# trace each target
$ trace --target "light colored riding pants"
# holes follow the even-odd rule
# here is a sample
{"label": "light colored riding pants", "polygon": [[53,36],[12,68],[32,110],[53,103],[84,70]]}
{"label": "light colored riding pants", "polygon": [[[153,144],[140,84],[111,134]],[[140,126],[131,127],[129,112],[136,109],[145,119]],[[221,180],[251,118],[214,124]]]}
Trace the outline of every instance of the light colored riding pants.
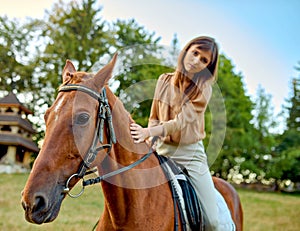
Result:
{"label": "light colored riding pants", "polygon": [[190,180],[194,187],[205,213],[205,217],[210,226],[205,230],[219,231],[220,229],[218,222],[218,213],[216,196],[215,189],[209,169],[207,161],[207,157],[205,151],[202,141],[192,144],[184,145],[180,144],[179,146],[163,143],[162,141],[158,140],[156,148],[157,154],[167,156],[173,160],[182,165],[186,168],[190,176]]}

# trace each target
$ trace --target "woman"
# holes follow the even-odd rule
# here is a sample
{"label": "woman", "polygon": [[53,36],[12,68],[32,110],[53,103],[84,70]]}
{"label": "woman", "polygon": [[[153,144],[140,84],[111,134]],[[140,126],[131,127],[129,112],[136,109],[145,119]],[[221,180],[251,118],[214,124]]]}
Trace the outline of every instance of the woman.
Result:
{"label": "woman", "polygon": [[218,226],[216,196],[212,179],[207,162],[207,158],[202,141],[205,137],[204,120],[204,114],[212,93],[212,85],[216,78],[218,58],[218,48],[213,38],[202,36],[190,41],[183,49],[179,55],[177,68],[174,73],[168,73],[160,76],[157,83],[153,100],[149,119],[148,128],[143,128],[139,125],[134,123],[130,126],[132,137],[136,143],[144,142],[147,138],[156,136],[160,137],[156,145],[156,150],[158,154],[168,156],[177,162],[185,166],[190,176],[191,181],[196,191],[206,215],[211,230],[219,230]]}

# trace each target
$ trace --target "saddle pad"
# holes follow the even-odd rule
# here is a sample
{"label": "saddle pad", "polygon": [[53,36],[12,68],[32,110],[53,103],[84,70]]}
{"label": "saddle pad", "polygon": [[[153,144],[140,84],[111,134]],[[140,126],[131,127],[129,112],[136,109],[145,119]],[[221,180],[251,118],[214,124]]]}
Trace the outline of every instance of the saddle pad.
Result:
{"label": "saddle pad", "polygon": [[203,226],[203,215],[200,203],[198,199],[195,191],[185,173],[181,166],[176,163],[170,159],[163,156],[157,156],[166,175],[169,180],[170,187],[173,194],[174,203],[177,203],[179,211],[183,229],[184,231],[195,230],[197,231],[202,230],[201,223]]}
{"label": "saddle pad", "polygon": [[[218,210],[219,224],[220,230],[225,231],[235,231],[236,229],[229,210],[227,205],[222,195],[215,189],[216,196],[217,200],[217,206]],[[173,185],[174,185],[178,194],[184,214],[187,226],[186,225],[187,230],[191,230],[187,217],[187,212],[186,210],[182,192],[181,188],[178,182],[178,178],[179,179],[186,176],[180,175],[173,175],[172,171],[169,169],[170,172],[172,176]]]}
{"label": "saddle pad", "polygon": [[[189,176],[187,175],[179,174],[182,173],[181,170],[178,170],[180,167],[174,169],[174,162],[169,159],[165,159],[165,157],[163,157],[159,156],[159,161],[160,159],[161,164],[165,166],[164,170],[168,171],[169,179],[171,183],[175,189],[177,193],[180,204],[183,211],[183,216],[185,221],[185,227],[187,231],[191,231],[192,230],[189,224],[187,216],[187,212],[185,202],[184,202],[182,189],[178,181],[179,180],[187,180],[184,178]],[[225,231],[234,231],[236,230],[235,225],[231,217],[231,215],[227,205],[222,195],[215,189],[217,204],[218,212],[217,216],[219,217],[219,224],[220,230]]]}
{"label": "saddle pad", "polygon": [[183,193],[180,185],[177,178],[179,177],[177,176],[183,176],[181,175],[175,175],[171,169],[169,165],[166,165],[168,172],[169,170],[169,175],[171,179],[170,180],[177,193],[180,204],[183,212],[184,218],[184,219],[186,222],[186,229],[187,231],[191,231],[191,229],[188,221],[186,207],[185,209],[185,204],[183,196]]}

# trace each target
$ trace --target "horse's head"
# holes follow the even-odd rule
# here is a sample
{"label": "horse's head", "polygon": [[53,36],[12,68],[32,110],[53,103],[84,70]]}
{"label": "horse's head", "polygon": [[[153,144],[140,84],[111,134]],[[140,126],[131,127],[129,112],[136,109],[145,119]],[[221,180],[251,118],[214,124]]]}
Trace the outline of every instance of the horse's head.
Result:
{"label": "horse's head", "polygon": [[[65,185],[71,175],[77,172],[85,156],[89,150],[92,144],[97,124],[99,101],[97,97],[93,97],[85,92],[81,91],[60,91],[54,103],[47,111],[44,117],[46,125],[46,132],[43,144],[40,153],[35,161],[31,172],[22,194],[22,203],[27,221],[39,224],[52,221],[57,217],[62,202],[65,197]],[[116,54],[111,62],[94,75],[84,72],[77,72],[72,63],[67,61],[63,71],[63,86],[74,84],[84,86],[88,89],[100,94],[104,86],[111,76],[116,60]],[[72,188],[78,180],[75,176],[68,184],[68,187]],[[101,162],[101,154],[96,160]]]}

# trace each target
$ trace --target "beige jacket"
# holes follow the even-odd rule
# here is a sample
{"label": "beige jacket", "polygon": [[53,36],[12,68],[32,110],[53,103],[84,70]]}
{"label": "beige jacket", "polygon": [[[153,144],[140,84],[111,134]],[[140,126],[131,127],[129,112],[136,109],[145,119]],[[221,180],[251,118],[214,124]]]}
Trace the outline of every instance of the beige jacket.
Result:
{"label": "beige jacket", "polygon": [[169,74],[164,74],[159,77],[156,87],[151,109],[148,126],[150,127],[162,124],[164,131],[164,135],[163,139],[165,143],[186,144],[195,143],[200,140],[204,139],[206,135],[205,130],[205,123],[204,114],[212,93],[212,86],[208,83],[204,84],[199,95],[193,99],[185,103],[181,106],[182,102],[181,98],[182,94],[180,90],[176,89],[172,83],[173,73]]}

